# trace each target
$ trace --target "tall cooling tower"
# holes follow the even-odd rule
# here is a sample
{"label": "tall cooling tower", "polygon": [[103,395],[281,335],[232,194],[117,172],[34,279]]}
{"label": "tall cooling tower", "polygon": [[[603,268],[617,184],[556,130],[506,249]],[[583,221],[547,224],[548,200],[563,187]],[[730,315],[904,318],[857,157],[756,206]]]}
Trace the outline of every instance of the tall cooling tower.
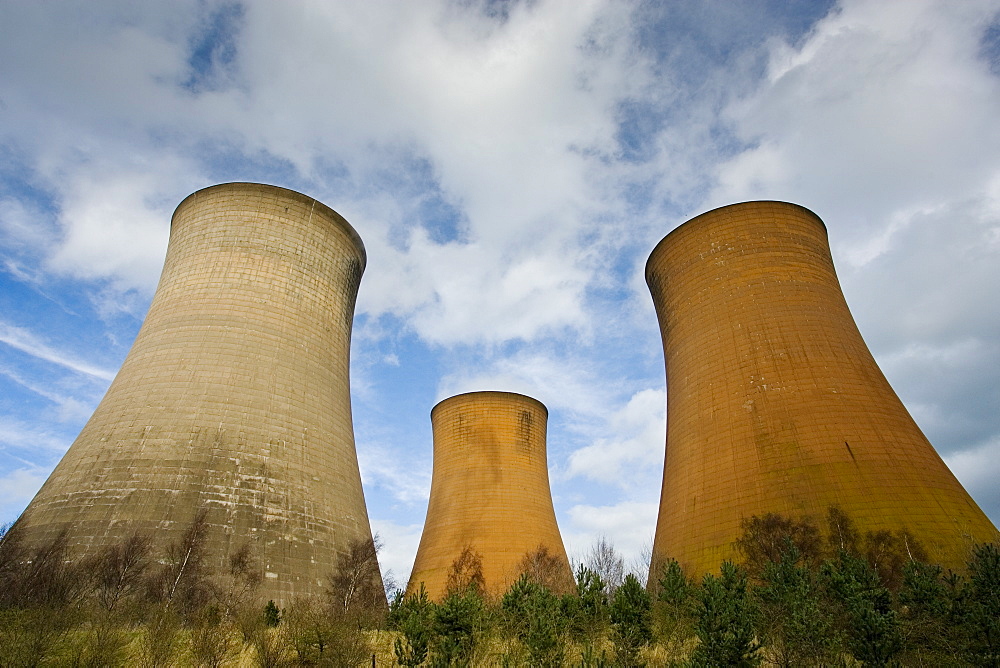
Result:
{"label": "tall cooling tower", "polygon": [[526,556],[545,548],[557,572],[548,574],[558,589],[570,587],[573,579],[555,517],[548,479],[546,449],[547,410],[543,404],[527,396],[504,392],[475,392],[455,396],[438,403],[431,412],[434,450],[432,483],[427,515],[408,588],[412,593],[422,582],[432,600],[444,597],[453,565],[468,547],[480,556],[487,594],[503,594],[522,572]]}
{"label": "tall cooling tower", "polygon": [[997,540],[999,533],[938,456],[889,385],[866,346],[852,318],[836,277],[823,221],[805,208],[782,202],[751,202],[719,208],[694,218],[667,235],[652,252],[645,269],[662,333],[668,391],[666,454],[659,515],[654,542],[655,560],[675,557],[692,576],[717,569],[722,560],[736,558],[733,542],[740,536],[742,519],[773,512],[794,517],[811,516],[822,528],[829,507],[837,506],[853,519],[859,531],[906,531],[922,543],[930,560],[954,568],[963,566],[970,543]]}
{"label": "tall cooling tower", "polygon": [[93,553],[140,530],[162,546],[178,539],[201,509],[207,511],[207,553],[210,567],[223,569],[228,554],[248,542],[264,573],[263,594],[280,602],[297,594],[320,593],[351,540],[372,541],[354,444],[349,389],[349,350],[355,299],[367,256],[355,230],[332,209],[300,193],[268,185],[233,183],[204,188],[185,199],[174,212],[164,269],[145,321],[128,356],[95,413],[22,516],[29,540],[38,543],[67,530],[70,547],[80,554]]}

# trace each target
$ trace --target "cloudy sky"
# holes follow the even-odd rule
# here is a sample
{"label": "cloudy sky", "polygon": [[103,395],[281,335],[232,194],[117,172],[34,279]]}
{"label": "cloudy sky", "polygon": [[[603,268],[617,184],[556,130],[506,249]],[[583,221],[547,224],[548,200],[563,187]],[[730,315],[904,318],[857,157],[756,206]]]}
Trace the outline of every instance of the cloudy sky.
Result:
{"label": "cloudy sky", "polygon": [[403,579],[409,572],[426,509],[431,469],[430,408],[458,392],[491,389],[521,392],[541,400],[550,409],[549,465],[558,520],[570,554],[581,556],[601,533],[635,562],[652,539],[663,459],[665,393],[661,344],[641,269],[654,243],[689,217],[716,206],[749,199],[785,199],[811,208],[826,221],[844,292],[866,340],[887,376],[931,441],[996,524],[1000,515],[1000,0],[676,1],[658,3],[594,0],[333,2],[325,0],[0,2],[0,522],[16,519],[88,418],[128,351],[150,301],[165,253],[171,212],[189,192],[223,181],[260,181],[299,190],[335,208],[357,228],[369,252],[354,331],[352,386],[358,451],[372,524],[385,540],[383,567]]}

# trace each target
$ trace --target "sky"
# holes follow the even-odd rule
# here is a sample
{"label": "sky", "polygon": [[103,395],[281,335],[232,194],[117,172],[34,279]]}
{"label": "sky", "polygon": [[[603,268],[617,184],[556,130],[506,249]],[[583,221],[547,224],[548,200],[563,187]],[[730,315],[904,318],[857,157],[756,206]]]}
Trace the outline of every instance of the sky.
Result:
{"label": "sky", "polygon": [[662,475],[666,397],[661,340],[642,270],[655,243],[686,219],[717,206],[753,199],[795,201],[824,218],[845,297],[875,358],[920,427],[995,524],[1000,515],[1000,0],[678,1],[571,0],[273,1],[173,0],[167,3],[96,0],[0,1],[0,523],[17,518],[88,419],[130,348],[157,284],[174,207],[191,192],[216,183],[253,180],[298,190],[336,209],[358,230],[369,254],[352,335],[351,385],[357,447],[371,523],[383,540],[382,568],[403,583],[409,574],[425,515],[433,462],[429,410],[441,399],[470,390],[507,390],[532,396],[549,407],[549,473],[556,514],[570,557],[581,558],[599,536],[608,537],[637,571],[652,541]]}

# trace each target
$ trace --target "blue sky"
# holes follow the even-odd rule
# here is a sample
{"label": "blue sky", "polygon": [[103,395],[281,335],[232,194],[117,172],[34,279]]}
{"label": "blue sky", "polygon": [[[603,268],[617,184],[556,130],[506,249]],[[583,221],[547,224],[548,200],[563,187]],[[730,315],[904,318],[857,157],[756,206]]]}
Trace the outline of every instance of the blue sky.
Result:
{"label": "blue sky", "polygon": [[409,572],[424,516],[431,472],[430,408],[458,392],[491,389],[526,393],[548,405],[550,475],[558,520],[570,554],[580,556],[603,533],[636,565],[653,534],[663,458],[665,388],[659,334],[641,270],[654,243],[684,220],[713,207],[751,198],[801,203],[825,219],[843,288],[862,333],[890,381],[934,445],[996,524],[1000,514],[1000,123],[1000,2],[933,0],[806,2],[445,1],[379,2],[176,0],[170,3],[0,1],[0,522],[18,516],[92,412],[131,345],[156,286],[174,207],[190,192],[212,184],[243,179],[281,185],[317,198],[343,214],[361,234],[370,258],[359,296],[352,354],[352,390],[358,451],[372,524],[385,540],[383,567],[403,579]]}

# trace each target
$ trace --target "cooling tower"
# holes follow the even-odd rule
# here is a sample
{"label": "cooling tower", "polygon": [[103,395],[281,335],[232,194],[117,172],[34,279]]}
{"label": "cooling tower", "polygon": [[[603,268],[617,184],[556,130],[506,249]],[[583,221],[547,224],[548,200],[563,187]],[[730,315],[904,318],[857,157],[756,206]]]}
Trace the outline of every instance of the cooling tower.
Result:
{"label": "cooling tower", "polygon": [[355,230],[332,209],[299,193],[267,185],[234,183],[205,188],[186,198],[174,212],[163,273],[146,318],[128,356],[95,413],[22,516],[32,543],[49,539],[65,528],[72,549],[87,555],[136,531],[147,533],[159,547],[177,540],[201,509],[207,510],[207,565],[221,571],[228,555],[248,542],[263,571],[263,595],[280,603],[298,594],[320,593],[350,540],[372,541],[354,444],[349,387],[349,350],[355,299],[367,256]]}
{"label": "cooling tower", "polygon": [[718,569],[721,560],[737,558],[733,543],[741,535],[741,519],[772,513],[795,517],[810,516],[822,528],[830,506],[837,506],[854,520],[858,531],[906,531],[921,542],[931,561],[961,569],[971,542],[996,541],[999,533],[951,473],[900,402],[873,359],[852,318],[836,277],[823,221],[805,208],[782,202],[751,202],[719,208],[694,218],[667,235],[652,252],[645,269],[662,333],[668,391],[666,457],[654,551],[656,560],[675,557],[691,576]]}
{"label": "cooling tower", "polygon": [[437,404],[431,412],[434,451],[432,483],[426,519],[408,589],[413,592],[423,582],[432,600],[444,597],[453,565],[468,547],[480,557],[487,595],[502,595],[524,570],[526,556],[545,548],[551,560],[546,579],[554,589],[564,590],[572,586],[573,579],[555,517],[547,473],[546,442],[547,411],[543,404],[527,396],[504,392],[477,392],[454,396]]}

